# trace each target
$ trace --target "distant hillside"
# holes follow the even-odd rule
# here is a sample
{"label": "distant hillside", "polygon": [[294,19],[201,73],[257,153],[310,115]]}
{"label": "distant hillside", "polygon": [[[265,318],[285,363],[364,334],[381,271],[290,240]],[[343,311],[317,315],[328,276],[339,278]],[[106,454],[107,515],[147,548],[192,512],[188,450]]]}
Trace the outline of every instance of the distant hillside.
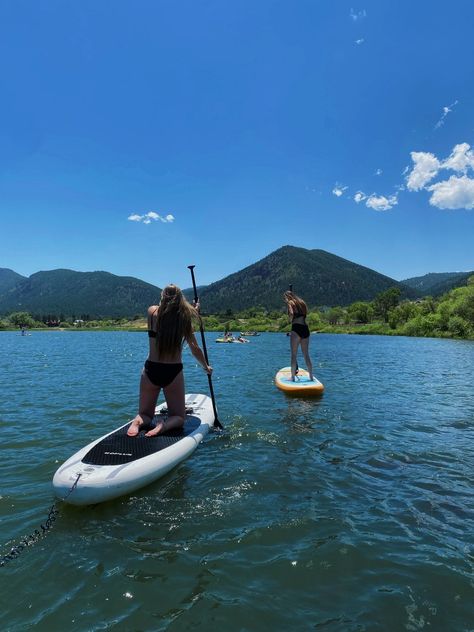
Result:
{"label": "distant hillside", "polygon": [[429,273],[422,276],[410,278],[401,282],[416,290],[424,296],[430,295],[435,297],[443,294],[456,287],[466,285],[468,277],[473,275],[474,271],[469,272],[458,272],[436,273]]}
{"label": "distant hillside", "polygon": [[371,300],[379,293],[391,287],[400,287],[403,297],[414,297],[419,295],[416,291],[386,276],[337,256],[321,250],[310,250],[289,246],[284,246],[256,263],[251,265],[240,271],[201,289],[200,296],[203,312],[208,313],[224,312],[229,309],[238,311],[255,306],[262,306],[268,309],[282,309],[282,293],[292,284],[295,292],[303,297],[309,306],[324,306],[347,305],[358,300]]}
{"label": "distant hillside", "polygon": [[19,283],[0,293],[0,314],[4,315],[16,311],[27,311],[35,315],[52,315],[68,317],[86,315],[92,318],[115,317],[132,317],[139,314],[144,315],[148,306],[158,301],[161,289],[132,277],[120,277],[107,272],[79,272],[63,269],[35,273],[28,278],[20,277]]}
{"label": "distant hillside", "polygon": [[3,293],[8,291],[15,287],[19,282],[27,278],[17,273],[10,269],[4,268],[0,268],[0,295]]}

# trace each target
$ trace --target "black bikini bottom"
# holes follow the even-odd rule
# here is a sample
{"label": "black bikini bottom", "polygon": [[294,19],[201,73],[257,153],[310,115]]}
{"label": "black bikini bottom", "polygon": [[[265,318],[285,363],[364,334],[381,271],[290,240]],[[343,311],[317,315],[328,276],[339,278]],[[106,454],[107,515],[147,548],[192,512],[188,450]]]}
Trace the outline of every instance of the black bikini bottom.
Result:
{"label": "black bikini bottom", "polygon": [[308,338],[310,335],[309,327],[305,324],[299,324],[295,323],[297,324],[292,324],[291,331],[295,332],[295,333],[303,339]]}
{"label": "black bikini bottom", "polygon": [[183,363],[169,363],[155,362],[148,360],[145,362],[144,369],[145,373],[150,381],[157,387],[164,388],[168,386],[177,376],[183,369]]}

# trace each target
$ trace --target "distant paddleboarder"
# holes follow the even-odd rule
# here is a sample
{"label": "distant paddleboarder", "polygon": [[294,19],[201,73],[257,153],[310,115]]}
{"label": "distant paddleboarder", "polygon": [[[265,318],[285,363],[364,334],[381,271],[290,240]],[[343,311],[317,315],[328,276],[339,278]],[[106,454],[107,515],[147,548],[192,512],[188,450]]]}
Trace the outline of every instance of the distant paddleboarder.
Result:
{"label": "distant paddleboarder", "polygon": [[161,389],[163,389],[168,409],[167,421],[160,420],[155,427],[147,432],[145,436],[152,437],[166,430],[182,427],[186,416],[185,399],[185,390],[182,359],[182,347],[185,340],[188,344],[191,352],[208,375],[212,375],[212,367],[207,364],[203,353],[196,340],[193,330],[193,319],[199,320],[198,305],[194,307],[186,300],[178,286],[171,284],[162,289],[160,305],[153,305],[148,308],[148,322],[149,354],[144,366],[140,382],[139,412],[132,421],[127,433],[130,436],[137,436],[142,426],[150,425],[155,413],[155,408]]}
{"label": "distant paddleboarder", "polygon": [[291,291],[286,291],[283,296],[285,302],[287,306],[288,315],[291,322],[290,342],[291,352],[291,380],[295,381],[297,370],[297,356],[298,346],[300,346],[303,354],[309,375],[310,381],[314,380],[312,363],[309,354],[309,349],[310,333],[308,325],[306,324],[307,306],[303,299],[302,299]]}

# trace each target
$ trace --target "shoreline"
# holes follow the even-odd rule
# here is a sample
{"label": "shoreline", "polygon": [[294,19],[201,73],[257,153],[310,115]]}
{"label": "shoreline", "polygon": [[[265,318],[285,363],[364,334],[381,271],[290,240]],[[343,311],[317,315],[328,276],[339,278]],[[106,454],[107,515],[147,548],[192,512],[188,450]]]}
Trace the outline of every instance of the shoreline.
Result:
{"label": "shoreline", "polygon": [[[463,341],[474,341],[474,336],[458,337],[448,335],[441,331],[439,335],[419,336],[409,335],[396,330],[390,330],[388,325],[386,329],[382,324],[373,326],[372,324],[351,327],[343,325],[339,326],[327,327],[317,330],[312,330],[311,335],[325,334],[334,335],[380,336],[411,338],[441,339]],[[114,332],[147,333],[146,327],[135,327],[117,326],[105,327],[64,327],[54,328],[50,327],[40,328],[32,328],[28,330],[28,334],[44,332]],[[286,330],[262,329],[253,329],[259,333],[264,333],[286,335],[290,331],[290,327]],[[24,338],[16,328],[0,329],[0,333],[4,332],[15,333]],[[218,334],[222,332],[222,328],[205,328],[206,333],[213,333]]]}

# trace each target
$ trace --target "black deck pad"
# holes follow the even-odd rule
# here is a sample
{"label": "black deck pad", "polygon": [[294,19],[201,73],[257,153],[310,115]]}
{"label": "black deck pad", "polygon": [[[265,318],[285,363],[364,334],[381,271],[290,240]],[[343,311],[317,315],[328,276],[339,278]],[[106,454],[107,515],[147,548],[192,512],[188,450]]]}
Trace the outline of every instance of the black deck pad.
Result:
{"label": "black deck pad", "polygon": [[132,437],[127,436],[128,425],[124,426],[100,441],[81,459],[83,463],[94,465],[121,465],[144,457],[164,449],[177,442],[197,429],[201,423],[199,418],[192,416],[187,416],[183,429],[174,429],[154,437],[146,437],[145,433],[154,427],[154,423],[142,428],[138,436]]}

